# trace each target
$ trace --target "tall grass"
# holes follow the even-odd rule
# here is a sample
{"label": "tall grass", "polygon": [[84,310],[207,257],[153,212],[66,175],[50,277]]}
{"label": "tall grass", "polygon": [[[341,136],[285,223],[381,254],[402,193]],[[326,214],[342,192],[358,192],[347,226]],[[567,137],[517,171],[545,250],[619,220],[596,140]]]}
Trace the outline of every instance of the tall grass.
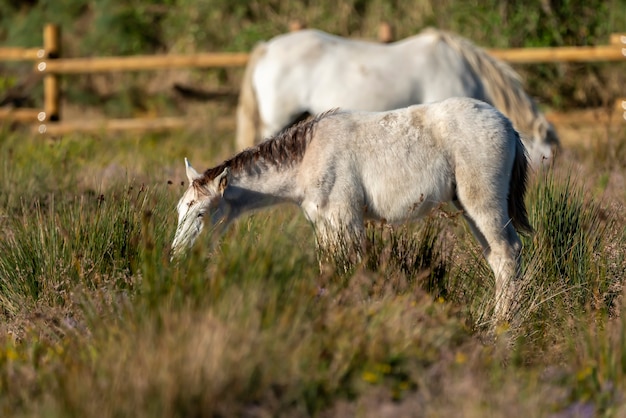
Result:
{"label": "tall grass", "polygon": [[[57,324],[58,334],[43,340],[27,333],[19,338],[29,342],[5,346],[5,373],[17,367],[20,389],[12,385],[7,374],[4,389],[16,399],[22,397],[35,401],[33,410],[19,402],[11,407],[37,413],[48,410],[61,415],[101,416],[118,415],[151,416],[157,412],[167,415],[240,415],[259,408],[273,414],[308,416],[329,407],[335,399],[356,397],[371,385],[389,386],[392,397],[399,399],[422,383],[421,374],[438,361],[439,353],[459,344],[466,335],[462,324],[447,317],[445,308],[417,289],[400,293],[385,285],[386,275],[377,271],[357,273],[347,282],[328,280],[324,294],[318,292],[316,256],[310,239],[293,246],[302,232],[313,233],[300,217],[289,211],[275,219],[260,216],[235,227],[212,253],[197,250],[178,264],[169,264],[167,240],[173,229],[164,227],[172,212],[159,203],[147,209],[154,200],[144,189],[134,193],[112,193],[109,206],[101,198],[92,205],[68,201],[67,206],[51,204],[47,210],[36,209],[32,220],[26,212],[11,227],[12,238],[2,244],[3,305],[8,318],[15,317],[38,304],[52,308],[78,304],[82,314],[72,322]],[[30,380],[26,369],[32,369],[38,378]],[[40,346],[37,354],[29,352],[31,344]],[[51,394],[51,399],[38,397],[41,392]],[[115,297],[122,291],[126,298]]]}
{"label": "tall grass", "polygon": [[600,205],[590,200],[583,190],[575,186],[572,173],[566,173],[561,177],[548,173],[542,173],[538,178],[536,187],[532,189],[529,199],[536,202],[530,213],[530,217],[537,230],[530,252],[532,259],[528,269],[535,279],[544,283],[552,282],[565,290],[569,299],[568,305],[601,309],[610,309],[613,298],[614,282],[606,280],[607,257],[603,253],[608,245],[609,230],[618,227],[610,220],[604,219],[604,213]]}
{"label": "tall grass", "polygon": [[524,338],[535,340],[535,344],[554,344],[568,337],[555,324],[571,323],[572,318],[590,315],[611,315],[615,313],[617,296],[622,293],[623,274],[613,275],[607,270],[611,260],[609,239],[617,237],[623,241],[623,236],[613,235],[610,231],[620,227],[610,219],[605,219],[604,209],[580,188],[575,186],[575,177],[569,172],[554,173],[550,171],[539,174],[528,198],[535,203],[528,212],[537,231],[531,241],[524,243],[527,257],[523,298],[525,303],[520,314],[524,319]]}

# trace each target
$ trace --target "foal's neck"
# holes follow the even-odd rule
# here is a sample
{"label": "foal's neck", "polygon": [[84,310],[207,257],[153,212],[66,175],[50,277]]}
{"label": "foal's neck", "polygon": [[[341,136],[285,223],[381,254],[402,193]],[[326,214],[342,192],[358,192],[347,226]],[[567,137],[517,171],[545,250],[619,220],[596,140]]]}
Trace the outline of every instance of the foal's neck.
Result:
{"label": "foal's neck", "polygon": [[231,173],[231,180],[224,194],[224,198],[228,201],[231,207],[240,213],[265,207],[287,202],[298,203],[301,199],[300,194],[296,186],[297,166],[283,167],[272,167],[256,168],[250,171],[243,170]]}

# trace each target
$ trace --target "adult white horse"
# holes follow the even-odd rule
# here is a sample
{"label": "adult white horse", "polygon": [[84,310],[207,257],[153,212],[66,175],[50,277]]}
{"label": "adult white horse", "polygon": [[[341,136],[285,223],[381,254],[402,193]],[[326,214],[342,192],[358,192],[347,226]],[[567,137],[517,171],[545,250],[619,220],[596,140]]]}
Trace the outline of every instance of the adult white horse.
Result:
{"label": "adult white horse", "polygon": [[471,97],[490,103],[511,119],[535,164],[552,157],[553,149],[559,145],[559,140],[552,126],[538,109],[534,101],[525,91],[518,75],[509,65],[495,58],[468,40],[455,34],[427,28],[418,35],[393,43],[383,44],[343,38],[316,30],[305,30],[281,35],[258,45],[252,51],[242,82],[237,113],[236,146],[241,150],[279,132],[309,114],[317,114],[333,108],[374,111],[390,110],[416,104],[433,102],[452,97]]}
{"label": "adult white horse", "polygon": [[444,202],[451,202],[462,211],[474,235],[483,248],[487,260],[495,275],[496,315],[498,319],[505,319],[513,299],[521,242],[515,230],[531,231],[524,203],[528,165],[525,149],[510,121],[492,106],[471,98],[453,98],[437,103],[420,105],[384,112],[332,111],[301,123],[256,146],[245,150],[219,165],[199,174],[185,161],[190,185],[178,203],[178,224],[171,252],[175,257],[191,246],[202,229],[206,218],[215,230],[221,231],[234,219],[246,212],[284,202],[298,204],[315,229],[318,246],[330,252],[348,245],[358,250],[364,239],[364,220],[369,219],[397,223],[424,216]]}

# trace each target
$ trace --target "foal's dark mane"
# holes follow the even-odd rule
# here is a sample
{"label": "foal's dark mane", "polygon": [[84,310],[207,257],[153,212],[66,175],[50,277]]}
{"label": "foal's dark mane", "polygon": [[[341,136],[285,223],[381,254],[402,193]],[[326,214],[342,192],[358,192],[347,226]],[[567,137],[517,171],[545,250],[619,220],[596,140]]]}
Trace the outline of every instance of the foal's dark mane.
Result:
{"label": "foal's dark mane", "polygon": [[330,110],[298,123],[284,130],[267,140],[253,147],[244,150],[217,166],[206,170],[201,178],[197,180],[198,184],[202,185],[214,179],[224,171],[227,167],[234,171],[247,170],[245,169],[253,170],[260,164],[265,165],[269,164],[277,166],[301,161],[308,145],[313,135],[319,121],[332,114],[336,113],[337,109]]}

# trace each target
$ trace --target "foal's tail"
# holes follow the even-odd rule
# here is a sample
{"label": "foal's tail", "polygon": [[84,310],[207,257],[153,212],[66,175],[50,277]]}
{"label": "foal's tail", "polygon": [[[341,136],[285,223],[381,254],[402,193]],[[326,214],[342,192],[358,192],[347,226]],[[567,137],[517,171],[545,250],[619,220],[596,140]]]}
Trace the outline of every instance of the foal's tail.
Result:
{"label": "foal's tail", "polygon": [[519,134],[515,130],[515,140],[516,144],[515,155],[509,187],[508,204],[508,211],[515,229],[521,233],[531,234],[533,229],[529,222],[528,215],[524,200],[526,192],[528,180],[529,163],[525,147],[521,141]]}
{"label": "foal's tail", "polygon": [[260,136],[260,118],[257,99],[253,84],[253,76],[256,65],[259,59],[264,56],[267,48],[265,42],[260,42],[255,46],[250,55],[244,74],[240,90],[237,111],[237,124],[236,143],[237,151],[253,146]]}

